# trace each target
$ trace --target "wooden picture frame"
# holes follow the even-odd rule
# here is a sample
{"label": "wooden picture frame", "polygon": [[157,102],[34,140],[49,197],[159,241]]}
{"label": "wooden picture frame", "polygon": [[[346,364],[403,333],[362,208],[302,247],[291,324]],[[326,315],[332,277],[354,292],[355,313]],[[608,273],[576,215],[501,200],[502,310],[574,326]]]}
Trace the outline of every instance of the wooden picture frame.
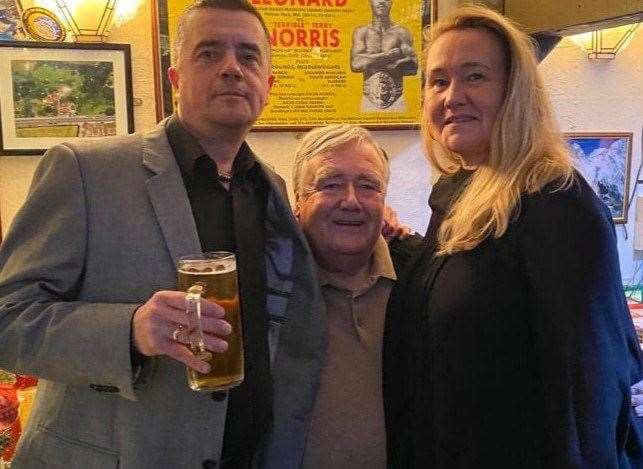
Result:
{"label": "wooden picture frame", "polygon": [[627,222],[629,199],[630,172],[632,152],[632,133],[620,132],[593,132],[591,133],[568,133],[564,134],[577,163],[577,167],[600,198],[609,208],[615,223],[623,224]]}

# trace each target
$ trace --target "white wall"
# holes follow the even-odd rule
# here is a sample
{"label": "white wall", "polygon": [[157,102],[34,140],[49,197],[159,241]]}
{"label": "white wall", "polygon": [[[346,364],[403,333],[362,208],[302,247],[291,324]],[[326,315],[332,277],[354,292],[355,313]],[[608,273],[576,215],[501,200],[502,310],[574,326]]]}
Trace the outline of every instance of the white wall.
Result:
{"label": "white wall", "polygon": [[[551,96],[561,130],[565,132],[633,132],[632,159],[630,175],[630,197],[633,192],[643,194],[638,188],[635,179],[641,160],[641,134],[643,126],[643,28],[639,27],[629,46],[617,54],[615,59],[602,61],[588,60],[585,53],[571,41],[564,39],[545,59],[540,67]],[[633,245],[634,227],[634,207],[630,207],[627,225],[617,225],[618,245],[624,283],[640,283],[640,278],[632,279],[637,263],[634,259]]]}
{"label": "white wall", "polygon": [[[429,212],[427,204],[430,187],[430,173],[428,164],[423,155],[419,131],[409,130],[405,131],[374,131],[375,138],[379,141],[389,156],[391,168],[391,175],[388,190],[387,202],[395,209],[398,214],[399,218],[419,232],[424,233],[428,224]],[[303,133],[287,132],[253,132],[248,140],[255,152],[269,162],[286,181],[292,199],[291,178],[291,165],[292,157]]]}
{"label": "white wall", "polygon": [[[152,26],[150,0],[145,0],[139,8],[135,17],[121,25],[112,28],[110,42],[131,44],[133,95],[139,104],[134,109],[135,129],[139,130],[149,128],[155,124],[155,100],[152,55],[151,24]],[[37,164],[40,160],[40,156],[0,156],[0,223],[2,230],[0,234],[5,235],[12,220],[25,199],[32,176]]]}

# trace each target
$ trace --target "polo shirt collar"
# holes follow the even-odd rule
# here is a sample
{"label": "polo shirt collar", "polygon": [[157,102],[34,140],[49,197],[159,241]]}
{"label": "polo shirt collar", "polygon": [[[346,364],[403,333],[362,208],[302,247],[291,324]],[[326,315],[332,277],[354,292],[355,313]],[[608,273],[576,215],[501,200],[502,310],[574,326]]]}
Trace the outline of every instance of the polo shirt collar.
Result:
{"label": "polo shirt collar", "polygon": [[[371,259],[371,263],[369,271],[369,286],[372,286],[381,277],[396,281],[397,279],[393,264],[387,244],[383,237],[380,235],[375,244],[375,247]],[[334,274],[318,266],[318,279],[321,286],[331,285],[342,288],[339,281]]]}

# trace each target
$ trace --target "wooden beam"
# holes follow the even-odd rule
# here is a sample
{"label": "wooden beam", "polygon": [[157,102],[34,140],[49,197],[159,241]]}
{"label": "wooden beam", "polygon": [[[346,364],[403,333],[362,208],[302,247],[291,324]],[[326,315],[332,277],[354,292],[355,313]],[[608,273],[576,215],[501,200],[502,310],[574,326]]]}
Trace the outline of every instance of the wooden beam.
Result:
{"label": "wooden beam", "polygon": [[641,21],[643,20],[643,0],[504,0],[504,14],[524,27],[527,32],[562,32],[566,34],[577,33]]}

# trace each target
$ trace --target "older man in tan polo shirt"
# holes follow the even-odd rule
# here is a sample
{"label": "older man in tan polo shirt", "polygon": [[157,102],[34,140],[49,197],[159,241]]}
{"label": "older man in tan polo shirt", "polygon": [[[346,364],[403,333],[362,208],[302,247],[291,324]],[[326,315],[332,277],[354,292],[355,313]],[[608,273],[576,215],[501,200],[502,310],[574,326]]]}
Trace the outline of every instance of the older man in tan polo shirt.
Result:
{"label": "older man in tan polo shirt", "polygon": [[381,234],[385,207],[384,202],[389,173],[387,157],[366,129],[349,125],[334,125],[311,131],[304,137],[296,154],[294,166],[295,213],[312,249],[319,268],[318,275],[327,309],[328,345],[318,393],[314,406],[303,464],[303,468],[384,468],[386,464],[386,439],[382,385],[382,349],[387,301],[396,276],[387,245]]}

